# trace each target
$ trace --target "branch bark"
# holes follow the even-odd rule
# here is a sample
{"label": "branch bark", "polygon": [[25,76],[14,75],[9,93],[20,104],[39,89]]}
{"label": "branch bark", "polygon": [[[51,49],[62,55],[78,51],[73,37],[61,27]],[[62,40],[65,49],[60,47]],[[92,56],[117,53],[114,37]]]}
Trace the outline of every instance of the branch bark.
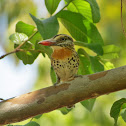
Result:
{"label": "branch bark", "polygon": [[93,74],[89,75],[84,75],[81,77],[77,77],[73,80],[66,82],[55,87],[53,86],[42,89],[32,92],[7,100],[1,102],[0,105],[0,123],[1,125],[8,124],[21,121],[34,116],[38,114],[46,113],[65,106],[69,106],[76,103],[81,101],[84,100],[100,96],[106,94],[107,94],[121,90],[126,89],[126,66],[124,66],[118,68]]}

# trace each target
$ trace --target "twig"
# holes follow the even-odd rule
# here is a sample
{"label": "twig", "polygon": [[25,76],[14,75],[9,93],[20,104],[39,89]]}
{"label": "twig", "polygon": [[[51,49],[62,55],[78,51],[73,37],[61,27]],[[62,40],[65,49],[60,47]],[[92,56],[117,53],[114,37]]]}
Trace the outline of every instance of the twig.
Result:
{"label": "twig", "polygon": [[25,52],[29,51],[29,52],[33,51],[38,52],[44,52],[40,50],[28,49],[29,50],[19,49],[20,52]]}
{"label": "twig", "polygon": [[[21,51],[26,51],[21,49],[20,49],[23,45],[35,35],[38,31],[36,31],[36,32],[32,34],[29,38],[22,43],[16,48],[12,51],[1,56],[0,55],[0,59],[2,59],[8,55]],[[68,2],[59,12],[54,15],[56,15],[70,4]]]}
{"label": "twig", "polygon": [[0,55],[0,59],[1,59],[8,55],[18,52],[18,50],[14,50],[12,51],[1,56]]}
{"label": "twig", "polygon": [[123,33],[125,36],[126,38],[126,34],[123,22],[122,10],[123,6],[122,0],[121,1],[121,22]]}
{"label": "twig", "polygon": [[23,42],[16,48],[12,51],[1,56],[0,55],[0,59],[1,59],[8,55],[21,51],[21,49],[20,48],[28,41],[39,31],[37,31],[33,33],[28,39]]}
{"label": "twig", "polygon": [[[36,32],[32,34],[29,38],[22,43],[16,48],[12,51],[1,56],[0,55],[0,59],[2,59],[8,55],[21,51],[26,51],[21,49],[20,49],[23,45],[35,35],[38,31],[36,31]],[[59,12],[54,15],[56,15],[70,4],[68,2]]]}

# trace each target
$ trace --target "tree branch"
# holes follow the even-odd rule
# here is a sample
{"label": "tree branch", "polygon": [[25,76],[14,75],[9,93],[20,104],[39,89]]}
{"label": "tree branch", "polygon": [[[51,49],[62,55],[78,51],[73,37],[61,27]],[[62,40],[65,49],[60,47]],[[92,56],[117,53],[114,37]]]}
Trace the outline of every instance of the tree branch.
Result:
{"label": "tree branch", "polygon": [[[0,59],[2,59],[8,55],[21,51],[20,48],[28,41],[39,31],[37,31],[33,33],[28,39],[23,42],[16,48],[12,51],[1,56],[0,55]],[[66,8],[69,4],[68,2],[60,11],[55,14],[56,15],[61,11]]]}
{"label": "tree branch", "polygon": [[123,5],[123,0],[121,0],[121,22],[123,33],[125,36],[126,38],[126,34],[123,22],[123,17],[122,13]]}
{"label": "tree branch", "polygon": [[81,77],[77,77],[73,80],[64,83],[57,86],[53,86],[42,89],[32,92],[7,100],[0,102],[0,124],[2,125],[21,121],[34,116],[38,114],[46,113],[65,106],[69,106],[76,103],[81,101],[84,100],[100,96],[106,94],[107,94],[121,90],[126,89],[126,66],[124,66],[118,68],[93,74],[89,75],[84,75]]}
{"label": "tree branch", "polygon": [[2,59],[8,55],[21,51],[21,49],[20,48],[28,41],[39,31],[37,31],[33,33],[28,39],[23,42],[16,48],[12,51],[1,56],[0,55],[0,59]]}

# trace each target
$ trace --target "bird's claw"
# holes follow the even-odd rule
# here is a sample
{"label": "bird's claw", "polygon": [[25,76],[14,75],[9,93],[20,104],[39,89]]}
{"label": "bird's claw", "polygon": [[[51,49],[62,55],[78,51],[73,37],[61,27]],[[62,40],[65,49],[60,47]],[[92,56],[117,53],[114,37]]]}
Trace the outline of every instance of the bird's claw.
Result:
{"label": "bird's claw", "polygon": [[80,75],[75,75],[74,78],[81,77],[82,78],[84,76]]}
{"label": "bird's claw", "polygon": [[56,87],[60,84],[57,82],[55,84],[54,82],[54,87]]}
{"label": "bird's claw", "polygon": [[70,109],[75,108],[75,104],[71,105],[70,105],[65,108]]}

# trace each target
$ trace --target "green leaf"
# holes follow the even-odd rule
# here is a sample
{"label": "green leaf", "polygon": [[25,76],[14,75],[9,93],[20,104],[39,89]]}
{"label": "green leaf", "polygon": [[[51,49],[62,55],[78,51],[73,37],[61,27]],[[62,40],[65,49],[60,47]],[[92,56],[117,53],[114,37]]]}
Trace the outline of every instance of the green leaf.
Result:
{"label": "green leaf", "polygon": [[59,27],[59,26],[56,16],[53,16],[44,20],[37,19],[36,17],[30,14],[35,23],[36,23],[38,31],[39,31],[43,39],[48,39],[52,37],[58,33]]}
{"label": "green leaf", "polygon": [[73,12],[75,12],[79,13],[89,20],[90,21],[92,22],[93,21],[92,18],[91,8],[89,3],[83,0],[75,0],[71,2],[67,8],[69,10]]}
{"label": "green leaf", "polygon": [[[28,43],[28,42],[24,44],[26,45],[24,45],[20,48],[24,50],[16,53],[16,54],[19,59],[22,60],[25,65],[28,64],[32,64],[37,57],[39,53],[38,51],[37,53],[36,49],[35,51],[33,45],[30,44],[32,43]],[[19,45],[15,44],[14,47],[15,48]]]}
{"label": "green leaf", "polygon": [[60,18],[60,19],[62,23],[74,38],[78,41],[80,41],[92,43],[96,43],[103,44],[103,42],[102,38],[95,25],[87,20],[87,19],[82,16],[81,14],[65,10],[57,14],[57,17]]}
{"label": "green leaf", "polygon": [[72,109],[73,108],[68,109],[65,107],[58,109],[62,112],[61,113],[65,115],[69,113]]}
{"label": "green leaf", "polygon": [[107,46],[103,46],[103,49],[104,53],[116,53],[120,52],[120,48],[118,46],[112,45],[105,45]]}
{"label": "green leaf", "polygon": [[96,23],[100,21],[100,12],[99,7],[96,1],[97,0],[84,0],[86,1],[90,4],[92,13],[92,18],[94,23]]}
{"label": "green leaf", "polygon": [[[36,32],[35,30],[34,32],[35,26],[27,24],[21,21],[19,21],[16,25],[16,32],[21,33],[23,33],[27,35],[28,36],[30,36]],[[32,37],[29,41],[35,45],[35,43],[40,41],[41,39],[42,41],[42,38],[39,32],[38,32],[33,36]]]}
{"label": "green leaf", "polygon": [[37,43],[39,42],[36,42],[35,49],[41,52],[43,53],[41,54],[45,54],[46,53],[50,59],[51,57],[51,55],[53,51],[51,50],[53,49],[48,46],[43,46],[39,44]]}
{"label": "green leaf", "polygon": [[124,109],[126,108],[126,103],[124,103],[121,108]]}
{"label": "green leaf", "polygon": [[106,45],[108,46],[103,46],[103,50],[104,54],[102,57],[104,59],[114,59],[119,57],[119,54],[118,53],[120,52],[120,48],[118,46],[112,45]]}
{"label": "green leaf", "polygon": [[64,0],[68,3],[69,3],[73,1],[74,0]]}
{"label": "green leaf", "polygon": [[104,65],[106,70],[113,69],[115,68],[113,63],[107,61],[107,63],[105,60]]}
{"label": "green leaf", "polygon": [[27,24],[21,21],[19,21],[16,25],[16,32],[21,33],[23,33],[27,35],[28,36],[32,35],[33,31],[34,33],[35,26]]}
{"label": "green leaf", "polygon": [[88,58],[81,55],[79,55],[79,59],[80,59],[79,65],[78,74],[83,75],[90,74],[94,72],[91,72],[91,68],[89,59]]}
{"label": "green leaf", "polygon": [[42,41],[42,38],[39,32],[37,32],[29,41],[33,44],[34,44],[35,47],[35,44],[39,42],[41,39]]}
{"label": "green leaf", "polygon": [[121,115],[123,120],[126,122],[126,109]]}
{"label": "green leaf", "polygon": [[15,33],[11,35],[10,35],[9,39],[16,44],[20,44],[28,39],[28,36],[26,34],[22,33]]}
{"label": "green leaf", "polygon": [[59,3],[61,0],[45,0],[45,4],[47,9],[51,15],[54,13],[57,8]]}
{"label": "green leaf", "polygon": [[99,61],[97,57],[94,57],[90,56],[91,66],[92,69],[94,73],[102,71],[104,71],[104,67]]}
{"label": "green leaf", "polygon": [[6,125],[9,126],[41,126],[39,124],[33,121],[30,121],[30,122],[24,125]]}
{"label": "green leaf", "polygon": [[54,71],[53,67],[51,67],[50,70],[51,79],[53,84],[56,83],[57,79],[56,75]]}
{"label": "green leaf", "polygon": [[114,117],[115,125],[116,126],[117,126],[118,116],[119,118],[120,112],[122,109],[122,105],[126,103],[126,98],[123,98],[115,102],[114,103],[111,108],[110,113],[110,115],[113,119]]}
{"label": "green leaf", "polygon": [[91,68],[91,66],[90,57],[84,49],[80,48],[79,47],[78,52],[80,61],[79,66],[78,74],[84,75],[94,73]]}
{"label": "green leaf", "polygon": [[42,117],[42,114],[40,114],[36,116],[33,117],[36,119],[38,119]]}
{"label": "green leaf", "polygon": [[9,124],[9,125],[6,126],[25,126],[23,125],[14,125]]}
{"label": "green leaf", "polygon": [[102,44],[92,43],[88,43],[77,41],[75,41],[74,44],[80,46],[86,47],[90,49],[99,55],[103,55],[103,49],[101,45]]}
{"label": "green leaf", "polygon": [[86,44],[86,47],[90,49],[99,55],[103,55],[103,49],[101,45],[102,44],[94,43],[89,43],[91,44]]}
{"label": "green leaf", "polygon": [[73,0],[69,5],[67,8],[69,8],[67,9],[73,12],[78,12],[79,13],[89,20],[94,22],[95,23],[99,22],[100,18],[100,13],[98,5],[96,1],[97,0]]}
{"label": "green leaf", "polygon": [[108,60],[113,59],[119,58],[119,57],[118,53],[109,53],[107,54],[103,54],[102,58],[105,59],[110,59]]}
{"label": "green leaf", "polygon": [[90,99],[80,102],[87,110],[91,112],[93,108],[94,104],[96,100],[96,98],[92,99]]}
{"label": "green leaf", "polygon": [[[78,51],[78,52],[80,55],[80,66],[83,66],[79,69],[84,69],[82,70],[80,71],[83,71],[82,74],[84,74],[91,73],[89,74],[99,72],[101,71],[104,71],[104,67],[99,61],[98,57],[94,56],[93,58],[93,56],[89,56],[85,51],[84,49],[80,48]],[[85,61],[83,56],[81,56],[81,54],[84,55],[87,59],[88,60],[85,62]],[[84,71],[85,69],[87,72],[88,73],[84,73]],[[85,64],[86,62],[87,62],[87,64]],[[87,61],[89,61],[88,63]]]}
{"label": "green leaf", "polygon": [[30,122],[24,125],[25,126],[41,126],[39,124],[33,121]]}

